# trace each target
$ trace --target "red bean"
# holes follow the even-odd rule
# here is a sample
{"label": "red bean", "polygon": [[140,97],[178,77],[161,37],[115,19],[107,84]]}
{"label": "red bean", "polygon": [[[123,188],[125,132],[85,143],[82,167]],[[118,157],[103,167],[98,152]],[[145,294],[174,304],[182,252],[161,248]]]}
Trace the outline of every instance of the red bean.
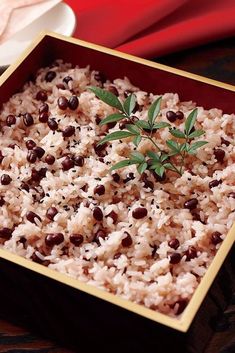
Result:
{"label": "red bean", "polygon": [[58,124],[54,118],[49,118],[47,123],[49,128],[54,131],[58,129]]}
{"label": "red bean", "polygon": [[53,221],[54,219],[54,218],[58,212],[58,211],[55,207],[51,207],[47,210],[46,215],[46,216],[49,220]]}
{"label": "red bean", "polygon": [[80,156],[76,156],[75,158],[74,156],[74,164],[77,166],[82,167],[84,164],[84,160],[85,162],[84,157]]}
{"label": "red bean", "polygon": [[39,114],[44,113],[48,113],[49,109],[49,107],[47,103],[43,103],[39,108]]}
{"label": "red bean", "polygon": [[132,245],[133,241],[131,235],[127,232],[125,230],[124,235],[125,233],[125,238],[123,238],[121,242],[123,247],[130,247]]}
{"label": "red bean", "polygon": [[66,89],[64,84],[60,83],[56,85],[57,88],[63,90],[65,90]]}
{"label": "red bean", "polygon": [[141,219],[147,216],[147,209],[143,207],[139,207],[135,209],[132,212],[132,214],[133,218],[137,219]]}
{"label": "red bean", "polygon": [[58,245],[62,243],[64,240],[64,235],[61,233],[49,233],[51,234],[47,234],[45,238],[45,244],[49,247],[53,247],[54,245]]}
{"label": "red bean", "polygon": [[120,181],[120,175],[117,173],[113,173],[115,174],[112,174],[113,181],[117,183]]}
{"label": "red bean", "polygon": [[188,250],[185,252],[186,257],[186,261],[190,261],[192,259],[197,257],[197,249],[193,246],[189,246]]}
{"label": "red bean", "polygon": [[118,214],[114,211],[113,210],[105,217],[109,217],[112,218],[113,222],[113,224],[116,224],[118,219]]}
{"label": "red bean", "polygon": [[166,116],[167,120],[169,120],[171,122],[175,122],[177,120],[177,116],[175,112],[173,111],[167,111]]}
{"label": "red bean", "polygon": [[40,178],[43,179],[46,175],[46,173],[48,169],[45,167],[44,168],[40,168],[38,172],[39,172]]}
{"label": "red bean", "polygon": [[59,97],[57,101],[58,107],[62,110],[66,110],[68,107],[68,101],[66,97],[62,96],[60,97]]}
{"label": "red bean", "polygon": [[37,182],[41,180],[41,177],[39,171],[37,171],[34,167],[31,172],[31,179],[32,181],[36,181]]}
{"label": "red bean", "polygon": [[36,148],[36,143],[32,140],[27,140],[26,143],[26,147],[28,150],[32,150],[35,146]]}
{"label": "red bean", "polygon": [[2,238],[6,240],[9,240],[11,238],[13,231],[12,229],[5,227],[3,228],[1,228],[0,231],[0,238]]}
{"label": "red bean", "polygon": [[37,153],[34,151],[33,150],[29,150],[27,154],[27,161],[30,163],[35,163],[37,159]]}
{"label": "red bean", "polygon": [[42,148],[38,146],[35,146],[33,149],[33,150],[36,154],[39,159],[41,159],[45,153],[45,150]]}
{"label": "red bean", "polygon": [[21,189],[26,191],[29,192],[30,188],[28,184],[24,182],[22,182],[21,185]]}
{"label": "red bean", "polygon": [[179,246],[180,244],[179,240],[176,238],[172,238],[169,242],[168,240],[168,245],[172,248],[176,250]]}
{"label": "red bean", "polygon": [[6,121],[6,125],[10,127],[11,126],[15,124],[16,124],[16,117],[13,115],[11,114],[7,116]]}
{"label": "red bean", "polygon": [[184,115],[182,111],[178,111],[174,114],[176,114],[177,119],[182,120],[184,119]]}
{"label": "red bean", "polygon": [[230,142],[222,137],[221,138],[221,144],[223,145],[224,143],[225,146],[229,146],[230,144]]}
{"label": "red bean", "polygon": [[78,100],[77,96],[74,96],[74,95],[70,97],[68,103],[68,107],[72,110],[76,110],[79,104],[79,100]]}
{"label": "red bean", "polygon": [[84,191],[85,192],[89,191],[88,190],[88,185],[86,182],[80,189]]}
{"label": "red bean", "polygon": [[181,254],[176,252],[174,254],[173,252],[170,256],[170,261],[168,261],[172,264],[178,264],[181,260]]}
{"label": "red bean", "polygon": [[101,209],[101,207],[100,209],[97,205],[96,207],[94,207],[93,211],[93,215],[94,219],[98,221],[102,221],[103,217],[103,213]]}
{"label": "red bean", "polygon": [[67,84],[68,84],[68,82],[73,80],[73,78],[69,76],[67,76],[63,78],[63,82]]}
{"label": "red bean", "polygon": [[127,124],[132,124],[132,122],[128,119],[124,119],[120,121],[119,124],[119,129],[121,129],[121,130],[125,129]]}
{"label": "red bean", "polygon": [[47,95],[46,91],[42,90],[41,90],[37,92],[36,96],[36,100],[45,101],[47,100]]}
{"label": "red bean", "polygon": [[27,113],[25,115],[24,113],[23,120],[23,121],[26,127],[28,127],[34,124],[34,120],[31,114]]}
{"label": "red bean", "polygon": [[115,86],[109,86],[108,91],[115,95],[115,96],[119,96],[119,93]]}
{"label": "red bean", "polygon": [[97,185],[94,189],[94,194],[97,194],[101,196],[101,195],[105,194],[105,187],[102,185]]}
{"label": "red bean", "polygon": [[54,164],[55,160],[55,157],[53,155],[49,154],[47,156],[46,154],[45,161],[48,165],[50,165]]}
{"label": "red bean", "polygon": [[12,179],[8,174],[3,174],[1,177],[1,184],[4,185],[9,185],[11,183]]}
{"label": "red bean", "polygon": [[68,171],[68,170],[73,168],[74,167],[74,163],[73,159],[68,156],[62,161],[61,165],[62,163],[62,168],[64,171]]}
{"label": "red bean", "polygon": [[221,149],[215,149],[214,151],[214,155],[217,161],[217,162],[222,163],[223,163],[223,162],[225,155],[225,151]]}
{"label": "red bean", "polygon": [[43,264],[44,261],[39,257],[38,257],[36,253],[34,252],[31,257],[31,259],[34,263],[35,262],[39,264]]}
{"label": "red bean", "polygon": [[67,126],[62,132],[62,134],[64,138],[66,137],[70,137],[75,134],[75,127],[73,126]]}
{"label": "red bean", "polygon": [[127,174],[125,180],[124,178],[123,182],[126,183],[130,181],[135,179],[135,177],[134,173],[131,172]]}
{"label": "red bean", "polygon": [[115,260],[120,258],[122,254],[123,253],[118,252],[114,254],[113,259]]}
{"label": "red bean", "polygon": [[56,76],[56,72],[54,71],[48,71],[45,76],[46,83],[47,82],[51,82]]}
{"label": "red bean", "polygon": [[213,181],[209,182],[209,188],[211,189],[215,187],[216,187],[222,183],[222,181],[220,180],[211,180]]}
{"label": "red bean", "polygon": [[48,112],[42,112],[44,113],[40,113],[39,116],[39,121],[43,123],[47,123],[48,122],[48,118],[49,116]]}
{"label": "red bean", "polygon": [[104,157],[106,155],[106,151],[105,150],[107,146],[107,144],[105,143],[101,145],[94,144],[94,149],[96,154],[100,157]]}
{"label": "red bean", "polygon": [[37,218],[40,222],[41,220],[40,216],[35,213],[31,211],[28,211],[26,214],[26,218],[29,222],[34,223],[36,224],[35,219]]}
{"label": "red bean", "polygon": [[224,240],[221,238],[222,234],[220,232],[216,231],[212,233],[211,236],[211,243],[214,245],[216,245],[222,242]]}
{"label": "red bean", "polygon": [[196,208],[198,204],[198,200],[195,198],[191,198],[193,199],[190,199],[186,201],[185,200],[184,207],[185,208],[191,210],[195,209]]}
{"label": "red bean", "polygon": [[101,117],[100,119],[99,115],[96,115],[95,117],[95,121],[98,126],[101,121]]}
{"label": "red bean", "polygon": [[97,243],[97,245],[101,246],[99,245],[101,245],[100,242],[99,238],[105,239],[107,236],[107,234],[105,230],[103,229],[99,229],[101,230],[98,230],[95,234],[93,241]]}
{"label": "red bean", "polygon": [[69,238],[71,243],[75,246],[77,247],[81,245],[83,243],[84,239],[83,235],[81,234],[71,234]]}

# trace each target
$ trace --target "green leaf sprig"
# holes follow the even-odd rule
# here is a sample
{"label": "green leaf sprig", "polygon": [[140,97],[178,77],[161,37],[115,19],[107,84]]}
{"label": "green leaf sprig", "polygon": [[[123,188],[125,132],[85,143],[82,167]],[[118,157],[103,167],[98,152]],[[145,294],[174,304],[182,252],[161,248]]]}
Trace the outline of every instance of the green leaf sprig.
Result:
{"label": "green leaf sprig", "polygon": [[[112,93],[98,87],[93,86],[88,88],[91,91],[102,101],[112,107],[119,111],[106,117],[100,122],[101,126],[106,124],[120,121],[124,119],[129,123],[125,123],[125,129],[109,133],[99,141],[98,145],[115,140],[121,140],[125,138],[132,138],[132,142],[136,148],[143,139],[149,140],[153,146],[153,150],[150,150],[143,154],[138,151],[131,152],[128,158],[121,161],[112,166],[110,170],[114,170],[135,164],[138,172],[141,174],[147,169],[156,173],[161,179],[167,170],[171,170],[179,175],[183,174],[186,156],[196,154],[197,150],[208,143],[207,141],[200,141],[192,142],[196,138],[202,136],[205,132],[199,129],[196,130],[195,125],[198,112],[197,108],[193,109],[187,118],[185,122],[183,131],[176,128],[167,122],[157,121],[160,114],[162,96],[158,97],[151,105],[148,110],[148,120],[134,119],[132,115],[136,105],[136,98],[135,94],[129,94],[123,103]],[[177,139],[182,141],[181,143],[173,139],[166,140],[167,151],[161,149],[153,134],[157,131],[164,128],[168,128],[171,135]]]}

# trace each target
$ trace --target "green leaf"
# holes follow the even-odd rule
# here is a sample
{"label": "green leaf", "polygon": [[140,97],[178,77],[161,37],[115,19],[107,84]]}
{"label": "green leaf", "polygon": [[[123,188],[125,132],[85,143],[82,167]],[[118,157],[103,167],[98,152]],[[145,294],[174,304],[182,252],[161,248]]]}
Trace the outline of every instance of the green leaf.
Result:
{"label": "green leaf", "polygon": [[173,151],[168,153],[169,157],[170,157],[174,156],[180,153],[177,151]]}
{"label": "green leaf", "polygon": [[107,135],[102,139],[98,142],[97,146],[98,146],[110,141],[117,140],[129,137],[134,135],[134,134],[128,131],[116,131]]}
{"label": "green leaf", "polygon": [[150,123],[144,120],[139,120],[134,123],[137,127],[144,129],[151,130],[151,128],[149,124]]}
{"label": "green leaf", "polygon": [[125,130],[126,129],[131,132],[131,133],[135,135],[139,135],[140,133],[140,131],[138,127],[132,124],[126,124],[125,126]]}
{"label": "green leaf", "polygon": [[160,156],[156,153],[152,151],[147,151],[147,154],[149,158],[153,159],[153,161],[155,161],[159,162],[160,160]]}
{"label": "green leaf", "polygon": [[170,170],[175,171],[175,170],[174,166],[170,163],[164,163],[164,168]]}
{"label": "green leaf", "polygon": [[163,162],[169,158],[169,155],[165,153],[162,153],[160,157],[160,161]]}
{"label": "green leaf", "polygon": [[165,122],[161,122],[157,123],[153,125],[153,129],[159,129],[171,126],[169,123]]}
{"label": "green leaf", "polygon": [[136,103],[136,98],[135,94],[130,94],[126,99],[123,105],[124,109],[124,110],[128,116],[130,116],[135,107]]}
{"label": "green leaf", "polygon": [[150,126],[154,126],[153,125],[160,111],[162,97],[161,96],[154,102],[153,102],[148,111],[148,119]]}
{"label": "green leaf", "polygon": [[193,143],[188,150],[189,155],[190,154],[194,154],[197,149],[207,144],[209,142],[203,141],[198,141],[194,143]]}
{"label": "green leaf", "polygon": [[132,141],[135,146],[138,147],[142,139],[143,138],[139,135],[136,135],[133,140],[134,141]]}
{"label": "green leaf", "polygon": [[131,160],[135,160],[139,163],[142,163],[145,159],[144,155],[141,153],[137,151],[133,151],[130,156],[131,158]]}
{"label": "green leaf", "polygon": [[102,89],[99,87],[91,86],[87,88],[94,93],[98,98],[110,106],[114,107],[123,112],[123,108],[121,103],[117,97],[112,93],[103,89]]}
{"label": "green leaf", "polygon": [[134,164],[135,164],[137,163],[130,161],[132,160],[127,159],[125,160],[123,160],[113,165],[110,169],[110,171],[112,171],[118,169]]}
{"label": "green leaf", "polygon": [[137,168],[138,173],[139,171],[139,174],[141,174],[146,170],[148,166],[146,162],[144,162],[140,164],[139,165]]}
{"label": "green leaf", "polygon": [[198,110],[196,107],[195,109],[191,111],[191,112],[187,118],[185,122],[185,133],[188,137],[190,133],[195,124],[198,112]]}
{"label": "green leaf", "polygon": [[156,166],[154,170],[158,176],[159,175],[161,177],[162,177],[165,171],[165,169],[163,165],[160,164]]}
{"label": "green leaf", "polygon": [[169,148],[173,151],[175,152],[179,152],[180,150],[180,146],[176,141],[172,140],[167,140],[166,143]]}
{"label": "green leaf", "polygon": [[183,143],[179,145],[179,150],[180,152],[187,151],[187,149],[189,145],[188,143]]}
{"label": "green leaf", "polygon": [[201,130],[195,130],[197,131],[193,131],[193,132],[189,134],[188,138],[192,139],[198,137],[203,136],[201,135],[205,134],[205,131]]}
{"label": "green leaf", "polygon": [[116,114],[112,114],[103,119],[99,124],[101,126],[112,122],[116,122],[121,120],[125,117],[120,113],[114,113]]}
{"label": "green leaf", "polygon": [[159,167],[159,169],[161,165],[162,165],[160,161],[159,162],[155,161],[152,161],[152,163],[149,167],[150,170],[154,170],[154,169]]}
{"label": "green leaf", "polygon": [[171,134],[172,135],[177,138],[184,138],[186,137],[184,133],[178,129],[170,129],[169,131]]}

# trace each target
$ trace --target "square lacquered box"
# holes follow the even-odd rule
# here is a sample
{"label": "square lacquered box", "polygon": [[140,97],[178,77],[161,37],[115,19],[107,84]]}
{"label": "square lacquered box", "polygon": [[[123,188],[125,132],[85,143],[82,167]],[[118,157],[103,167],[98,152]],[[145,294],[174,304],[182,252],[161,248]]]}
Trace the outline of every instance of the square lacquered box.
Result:
{"label": "square lacquered box", "polygon": [[[51,322],[50,328],[54,327],[51,319],[50,310],[54,310],[55,317],[59,317],[59,313],[65,310],[62,316],[64,324],[68,318],[65,306],[70,314],[70,323],[77,317],[77,324],[86,318],[85,323],[94,330],[94,321],[97,333],[101,327],[113,327],[113,332],[119,328],[108,322],[111,317],[118,322],[122,322],[123,329],[130,331],[130,326],[134,319],[138,335],[138,328],[143,324],[157,337],[163,326],[183,332],[187,332],[205,298],[207,293],[226,258],[235,240],[235,227],[234,225],[227,235],[214,259],[184,312],[179,318],[172,318],[80,282],[63,274],[54,271],[13,254],[0,249],[2,283],[5,284],[5,294],[1,295],[5,302],[13,297],[9,294],[17,284],[18,295],[22,302],[29,300],[32,304],[21,310],[32,310],[42,329],[48,325],[41,325],[42,321]],[[90,65],[92,69],[100,70],[111,79],[128,76],[133,84],[144,90],[158,93],[171,92],[178,92],[182,100],[192,100],[206,108],[215,107],[220,108],[227,113],[232,113],[234,109],[235,87],[145,60],[86,42],[61,36],[53,33],[42,33],[33,41],[31,45],[22,55],[0,78],[0,105],[21,88],[25,82],[31,78],[39,68],[50,64],[56,59],[62,59],[75,65],[83,66]],[[42,301],[48,314],[44,318],[43,313]],[[72,295],[73,300],[66,304],[66,298]],[[141,325],[136,324],[139,319],[141,321]],[[24,299],[24,292],[26,295],[28,299]],[[76,330],[76,323],[72,326]],[[49,292],[44,288],[50,288]],[[66,292],[66,296],[61,294]],[[72,312],[74,316],[72,321]]]}

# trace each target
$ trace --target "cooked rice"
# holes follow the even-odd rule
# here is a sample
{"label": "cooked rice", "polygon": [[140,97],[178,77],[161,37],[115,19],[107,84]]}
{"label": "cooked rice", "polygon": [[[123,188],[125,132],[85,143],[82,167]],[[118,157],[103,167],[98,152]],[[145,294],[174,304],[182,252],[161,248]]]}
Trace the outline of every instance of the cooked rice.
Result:
{"label": "cooked rice", "polygon": [[[220,244],[214,245],[211,241],[211,234],[216,231],[222,234],[223,240],[235,219],[235,199],[228,195],[234,192],[235,152],[234,140],[235,126],[235,114],[225,114],[220,110],[215,108],[207,110],[199,106],[197,127],[207,131],[203,139],[210,142],[198,151],[197,155],[187,159],[185,171],[181,177],[169,172],[165,181],[160,182],[147,172],[149,178],[154,184],[154,190],[145,187],[134,165],[117,171],[121,179],[117,184],[108,170],[112,164],[123,159],[134,147],[128,138],[108,144],[103,159],[94,152],[94,144],[99,141],[106,131],[97,124],[97,118],[101,119],[116,111],[98,99],[86,87],[90,85],[102,85],[96,71],[91,71],[89,67],[80,68],[58,61],[53,67],[40,69],[34,82],[27,83],[21,92],[14,95],[3,107],[1,113],[0,150],[4,157],[0,166],[0,175],[9,174],[13,181],[8,185],[0,185],[0,194],[6,202],[0,208],[0,229],[6,227],[14,230],[9,240],[0,239],[2,248],[41,263],[53,269],[150,308],[172,316],[179,314],[190,299],[211,262]],[[120,99],[124,100],[124,91],[129,90],[135,92],[140,109],[134,114],[139,118],[147,120],[147,108],[159,96],[144,92],[133,86],[128,78],[105,82],[102,87],[107,88],[112,84],[118,90]],[[161,110],[161,120],[166,122],[166,111],[183,111],[185,118],[196,105],[193,101],[187,102],[180,101],[178,94],[167,93],[163,95]],[[59,126],[57,131],[50,130],[46,123],[41,123],[38,119],[38,108],[43,103],[35,98],[40,89],[47,91],[50,116],[55,118]],[[26,159],[28,151],[24,143],[31,139],[47,153],[34,164],[30,164]],[[63,171],[61,165],[66,153],[83,156],[85,160],[84,166]],[[69,98],[73,93],[79,97],[79,107],[75,110],[59,110],[57,103],[58,97],[63,96]],[[45,236],[50,233],[63,233],[65,239],[61,244],[50,247],[45,245]],[[47,167],[46,176],[38,184],[30,181],[32,168],[38,169]],[[184,202],[192,198],[198,199],[197,216],[184,207]],[[138,220],[132,218],[132,211],[139,206],[146,207],[148,216]],[[166,139],[172,138],[167,129],[162,129],[157,135],[160,147],[164,149]],[[71,234],[82,234],[85,241],[79,246],[74,246],[69,239]],[[75,136],[63,139],[61,131],[69,125],[75,126]],[[98,205],[103,211],[104,217],[102,222],[97,222],[93,217],[93,208]],[[22,116],[26,112],[32,114],[35,123],[29,127],[24,126]],[[218,163],[214,154],[215,147],[225,151],[224,163]],[[52,222],[45,217],[47,209],[54,206],[58,211]],[[35,225],[26,219],[26,211],[34,211],[42,220],[35,219]],[[190,245],[197,249],[197,257],[188,260],[185,254]],[[174,265],[170,263],[170,255],[175,251],[182,255],[181,261]],[[107,234],[107,238],[94,241],[94,235],[102,227]],[[16,116],[16,124],[9,127],[4,122],[10,113]],[[100,184],[105,185],[105,194],[100,196],[94,193],[94,188]],[[168,245],[169,241],[176,236],[181,245],[175,250]],[[50,82],[45,82],[45,75],[49,70],[56,72],[56,77]],[[122,241],[126,236],[127,231],[132,239],[132,244],[126,247],[122,247]],[[46,154],[51,154],[57,158],[52,166],[45,163]],[[150,146],[148,141],[142,141],[138,149],[143,152]],[[222,180],[218,186],[209,189],[209,183],[213,180]],[[112,210],[117,214],[118,220],[115,225],[109,215]],[[28,183],[30,187],[29,191],[22,189],[22,182]],[[134,173],[134,179],[126,181],[128,173]],[[175,124],[182,129],[184,121],[178,120]],[[62,81],[67,76],[73,78],[67,84]],[[221,137],[230,143],[221,145]],[[60,83],[65,84],[65,89],[57,88]],[[118,130],[118,124],[108,131]],[[80,189],[87,183],[87,188]]]}

